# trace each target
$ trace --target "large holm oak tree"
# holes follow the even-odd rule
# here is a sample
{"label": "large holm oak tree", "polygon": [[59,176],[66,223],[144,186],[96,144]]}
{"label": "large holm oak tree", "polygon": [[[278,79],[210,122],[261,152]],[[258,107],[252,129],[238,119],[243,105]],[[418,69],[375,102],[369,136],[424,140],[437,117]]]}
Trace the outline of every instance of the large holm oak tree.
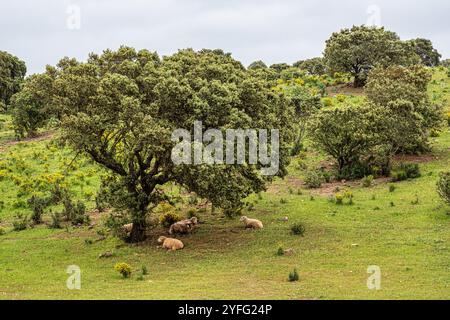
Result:
{"label": "large holm oak tree", "polygon": [[145,239],[146,217],[158,203],[165,198],[163,184],[172,183],[180,185],[204,198],[208,199],[216,206],[229,210],[241,207],[243,199],[252,193],[262,191],[270,178],[261,175],[257,165],[175,165],[170,157],[174,144],[171,137],[173,130],[181,128],[193,131],[194,121],[202,121],[203,129],[251,128],[280,129],[280,169],[276,175],[282,176],[286,174],[288,146],[292,139],[293,108],[283,95],[273,92],[265,81],[253,76],[240,63],[221,50],[203,50],[198,52],[188,49],[162,59],[156,54],[146,50],[138,51],[129,47],[122,47],[116,51],[106,50],[101,55],[91,54],[86,63],[65,58],[55,67],[47,68],[47,74],[55,80],[50,91],[52,108],[60,115],[62,126],[62,137],[75,151],[85,154],[110,172],[109,183],[111,195],[116,195],[113,206],[127,211],[131,215],[133,224],[130,241],[137,242]]}
{"label": "large holm oak tree", "polygon": [[26,72],[26,66],[24,62],[15,56],[3,51],[0,51],[0,109],[6,109],[9,104],[11,98],[14,94],[20,90],[20,86],[25,76]]}
{"label": "large holm oak tree", "polygon": [[364,86],[369,71],[376,66],[407,65],[414,63],[419,59],[413,50],[410,43],[402,42],[396,33],[381,28],[364,26],[354,26],[350,29],[343,29],[339,32],[335,32],[326,42],[326,47],[324,53],[324,57],[326,61],[329,72],[343,72],[350,73],[354,78],[354,87],[360,87]]}
{"label": "large holm oak tree", "polygon": [[408,41],[411,45],[415,53],[420,57],[422,64],[429,67],[433,67],[439,65],[440,63],[441,54],[433,47],[431,40],[420,38]]}

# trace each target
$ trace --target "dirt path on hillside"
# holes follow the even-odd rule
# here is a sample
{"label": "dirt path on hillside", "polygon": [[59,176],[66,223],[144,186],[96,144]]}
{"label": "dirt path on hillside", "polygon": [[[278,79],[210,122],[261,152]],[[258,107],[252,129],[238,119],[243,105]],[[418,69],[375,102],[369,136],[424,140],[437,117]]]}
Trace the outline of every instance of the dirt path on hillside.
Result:
{"label": "dirt path on hillside", "polygon": [[54,136],[55,132],[56,131],[48,131],[41,134],[31,138],[26,138],[22,140],[15,140],[7,141],[7,142],[0,145],[0,153],[6,151],[9,147],[25,142],[37,142],[45,140],[50,139]]}

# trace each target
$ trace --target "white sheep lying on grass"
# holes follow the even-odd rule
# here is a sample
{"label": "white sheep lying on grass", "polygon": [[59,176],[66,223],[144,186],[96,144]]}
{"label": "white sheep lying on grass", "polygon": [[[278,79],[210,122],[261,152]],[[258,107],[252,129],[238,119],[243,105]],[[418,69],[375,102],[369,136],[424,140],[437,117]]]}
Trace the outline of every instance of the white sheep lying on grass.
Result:
{"label": "white sheep lying on grass", "polygon": [[186,234],[192,232],[198,224],[198,219],[195,217],[190,218],[192,219],[188,219],[177,222],[171,225],[169,230],[169,234],[177,234],[175,233],[182,234]]}
{"label": "white sheep lying on grass", "polygon": [[242,216],[240,219],[241,222],[244,222],[245,226],[245,228],[258,229],[263,229],[263,225],[262,222],[256,219],[251,219],[245,216]]}
{"label": "white sheep lying on grass", "polygon": [[184,244],[180,240],[172,238],[168,238],[164,236],[160,236],[158,240],[158,243],[162,244],[162,247],[168,250],[172,250],[173,251],[177,250],[182,249],[184,248]]}

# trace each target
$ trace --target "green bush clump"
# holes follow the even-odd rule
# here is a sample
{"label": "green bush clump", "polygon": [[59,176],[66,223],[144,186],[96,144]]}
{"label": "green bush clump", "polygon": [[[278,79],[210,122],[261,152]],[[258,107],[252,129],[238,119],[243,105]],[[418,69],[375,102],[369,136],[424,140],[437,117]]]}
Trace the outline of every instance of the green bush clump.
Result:
{"label": "green bush clump", "polygon": [[194,217],[195,217],[199,220],[200,220],[200,216],[198,212],[198,210],[192,208],[187,211],[187,218],[190,219]]}
{"label": "green bush clump", "polygon": [[374,179],[374,176],[372,175],[371,175],[364,177],[362,180],[362,186],[366,188],[371,187]]}
{"label": "green bush clump", "polygon": [[123,263],[123,262],[121,263],[117,263],[114,268],[117,271],[121,274],[123,278],[129,278],[131,275],[131,268],[127,263]]}
{"label": "green bush clump", "polygon": [[294,269],[293,271],[289,273],[289,277],[288,278],[289,282],[294,282],[299,281],[299,275],[297,271],[297,269]]}
{"label": "green bush clump", "polygon": [[305,229],[306,230],[304,225],[300,223],[297,223],[291,226],[291,233],[294,235],[299,235],[303,237],[305,233]]}
{"label": "green bush clump", "polygon": [[309,170],[311,171],[307,171],[306,174],[304,181],[306,186],[311,189],[318,188],[320,188],[323,182],[323,177],[318,171],[314,170]]}
{"label": "green bush clump", "polygon": [[[343,191],[345,192],[340,192],[334,195],[334,202],[338,205],[345,205],[343,204],[353,205],[353,193],[350,191]],[[344,201],[347,200],[347,202]]]}
{"label": "green bush clump", "polygon": [[148,270],[146,266],[144,264],[141,268],[141,274],[144,275],[148,275]]}
{"label": "green bush clump", "polygon": [[402,163],[396,167],[393,171],[391,175],[394,182],[403,181],[405,180],[418,178],[421,176],[420,169],[418,164],[410,163]]}
{"label": "green bush clump", "polygon": [[325,97],[327,98],[323,98],[322,101],[324,106],[327,107],[332,107],[334,104],[333,100],[331,99],[333,98]]}
{"label": "green bush clump", "polygon": [[182,220],[182,218],[177,214],[173,212],[167,212],[160,216],[160,222],[163,227],[168,228],[173,224],[177,222]]}
{"label": "green bush clump", "polygon": [[443,200],[450,204],[450,172],[444,172],[446,173],[441,173],[439,179],[437,183],[437,187],[439,195],[440,195]]}
{"label": "green bush clump", "polygon": [[277,251],[277,256],[283,256],[284,254],[284,249],[281,247],[279,247]]}
{"label": "green bush clump", "polygon": [[49,227],[52,229],[61,229],[62,227],[61,225],[62,215],[60,212],[56,212],[51,214],[51,223]]}
{"label": "green bush clump", "polygon": [[27,229],[27,228],[29,224],[29,220],[28,215],[26,215],[22,213],[18,213],[16,216],[15,220],[13,222],[13,230],[16,231],[21,231]]}
{"label": "green bush clump", "polygon": [[31,209],[32,209],[32,213],[31,217],[32,221],[36,224],[40,224],[42,221],[42,217],[44,213],[44,209],[48,206],[48,200],[44,198],[34,195],[29,199],[28,200],[28,204]]}
{"label": "green bush clump", "polygon": [[0,236],[4,235],[5,233],[6,235],[6,232],[4,228],[0,227]]}

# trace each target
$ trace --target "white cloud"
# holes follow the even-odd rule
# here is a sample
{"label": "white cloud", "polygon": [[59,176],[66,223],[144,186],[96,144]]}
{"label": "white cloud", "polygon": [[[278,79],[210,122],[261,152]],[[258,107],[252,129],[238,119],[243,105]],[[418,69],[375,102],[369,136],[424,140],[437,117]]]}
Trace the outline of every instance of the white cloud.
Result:
{"label": "white cloud", "polygon": [[[364,24],[367,20],[367,7],[377,5],[380,9],[382,23],[389,29],[397,32],[402,38],[423,37],[430,38],[445,57],[450,57],[450,44],[447,39],[450,32],[450,22],[447,17],[450,7],[448,0],[413,1],[399,0],[352,0],[342,1],[324,0],[320,1],[310,0],[299,1],[291,0],[232,0],[228,1],[212,0],[71,0],[62,1],[48,0],[17,0],[2,4],[0,27],[1,50],[10,51],[26,61],[30,73],[42,71],[46,64],[54,64],[65,55],[85,59],[90,51],[97,52],[124,44],[157,51],[161,54],[170,54],[181,48],[223,48],[245,64],[261,59],[268,63],[283,62],[293,62],[299,59],[320,55],[323,50],[325,41],[333,31],[353,25]],[[81,30],[69,30],[66,26],[66,9],[71,3],[81,7]]]}

